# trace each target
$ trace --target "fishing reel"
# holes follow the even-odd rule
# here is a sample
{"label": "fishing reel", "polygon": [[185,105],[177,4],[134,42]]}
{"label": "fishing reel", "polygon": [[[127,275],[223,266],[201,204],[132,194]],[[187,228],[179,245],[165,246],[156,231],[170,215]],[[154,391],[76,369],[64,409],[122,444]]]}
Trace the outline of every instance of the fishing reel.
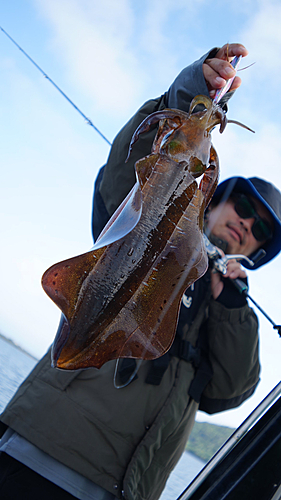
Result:
{"label": "fishing reel", "polygon": [[229,260],[234,259],[238,261],[246,260],[250,266],[254,266],[257,261],[265,255],[265,251],[261,249],[255,256],[254,260],[249,259],[247,256],[240,254],[224,255],[223,257],[220,251],[216,246],[212,244],[205,234],[203,236],[206,250],[209,258],[212,262],[213,268],[222,274],[225,275],[227,271],[227,264]]}

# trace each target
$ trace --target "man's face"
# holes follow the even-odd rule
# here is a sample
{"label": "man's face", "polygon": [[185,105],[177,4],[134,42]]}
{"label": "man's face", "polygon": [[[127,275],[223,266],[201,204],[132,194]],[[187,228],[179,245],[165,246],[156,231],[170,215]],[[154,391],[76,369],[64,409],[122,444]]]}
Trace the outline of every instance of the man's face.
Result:
{"label": "man's face", "polygon": [[[232,254],[240,254],[248,256],[263,246],[266,240],[262,241],[257,241],[253,235],[251,229],[255,221],[254,217],[245,219],[240,217],[235,210],[235,203],[230,197],[229,200],[214,207],[210,207],[208,215],[207,226],[208,230],[214,235],[224,240],[228,243],[227,249],[227,253]],[[273,221],[269,212],[260,201],[255,198],[248,196],[248,197],[254,204],[257,214],[268,222],[273,230]]]}

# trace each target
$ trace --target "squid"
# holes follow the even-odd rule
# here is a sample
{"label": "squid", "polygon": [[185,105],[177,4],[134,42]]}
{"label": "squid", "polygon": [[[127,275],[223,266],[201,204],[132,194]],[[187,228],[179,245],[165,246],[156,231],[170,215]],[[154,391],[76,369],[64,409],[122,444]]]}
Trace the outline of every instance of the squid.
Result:
{"label": "squid", "polygon": [[[158,358],[168,351],[174,339],[182,296],[185,290],[207,271],[208,261],[203,238],[203,224],[204,212],[210,201],[217,185],[219,172],[219,160],[211,141],[211,132],[216,125],[220,125],[220,132],[224,131],[227,121],[224,111],[206,96],[198,96],[193,99],[188,113],[175,109],[165,109],[149,115],[140,125],[132,137],[129,153],[141,134],[146,132],[153,125],[159,123],[158,130],[150,154],[135,163],[136,182],[131,191],[110,219],[90,251],[51,266],[42,276],[42,286],[47,294],[62,311],[61,322],[52,347],[52,367],[68,370],[94,367],[99,368],[107,361],[120,358],[129,358],[150,360]],[[200,104],[201,111],[194,109]],[[199,185],[197,179],[202,176]]]}

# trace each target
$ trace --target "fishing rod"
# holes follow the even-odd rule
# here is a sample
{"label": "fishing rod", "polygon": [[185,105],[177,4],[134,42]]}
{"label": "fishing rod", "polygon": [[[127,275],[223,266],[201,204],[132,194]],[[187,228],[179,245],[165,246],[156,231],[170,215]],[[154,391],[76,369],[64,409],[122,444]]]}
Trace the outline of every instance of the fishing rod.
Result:
{"label": "fishing rod", "polygon": [[87,124],[94,128],[94,129],[111,147],[111,143],[104,135],[93,123],[74,103],[58,86],[42,69],[22,48],[0,25],[0,29],[10,40],[28,59],[43,75],[61,94],[78,112],[85,120]]}
{"label": "fishing rod", "polygon": [[[245,260],[252,266],[260,260],[265,254],[265,250],[261,249],[255,255],[252,260],[247,257],[243,255],[225,255],[223,258],[216,246],[211,243],[204,233],[204,240],[206,249],[208,256],[213,263],[213,267],[222,274],[226,274],[227,270],[227,262],[231,259],[241,260]],[[248,293],[248,288],[247,284],[237,277],[236,279],[230,280],[240,293],[246,296],[259,310],[273,326],[273,329],[277,330],[280,338],[281,336],[281,325],[277,325],[268,315],[257,303]]]}

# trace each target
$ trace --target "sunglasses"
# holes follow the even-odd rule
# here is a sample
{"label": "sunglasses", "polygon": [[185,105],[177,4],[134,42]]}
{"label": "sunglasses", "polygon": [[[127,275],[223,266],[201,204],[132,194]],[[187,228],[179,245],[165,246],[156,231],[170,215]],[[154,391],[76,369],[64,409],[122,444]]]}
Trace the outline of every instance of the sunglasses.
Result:
{"label": "sunglasses", "polygon": [[257,241],[262,241],[270,239],[272,237],[273,233],[269,223],[264,219],[261,218],[256,211],[254,206],[247,196],[241,193],[235,193],[230,196],[234,202],[234,208],[236,212],[240,217],[244,219],[251,218],[256,218],[252,226],[251,230],[254,237]]}

